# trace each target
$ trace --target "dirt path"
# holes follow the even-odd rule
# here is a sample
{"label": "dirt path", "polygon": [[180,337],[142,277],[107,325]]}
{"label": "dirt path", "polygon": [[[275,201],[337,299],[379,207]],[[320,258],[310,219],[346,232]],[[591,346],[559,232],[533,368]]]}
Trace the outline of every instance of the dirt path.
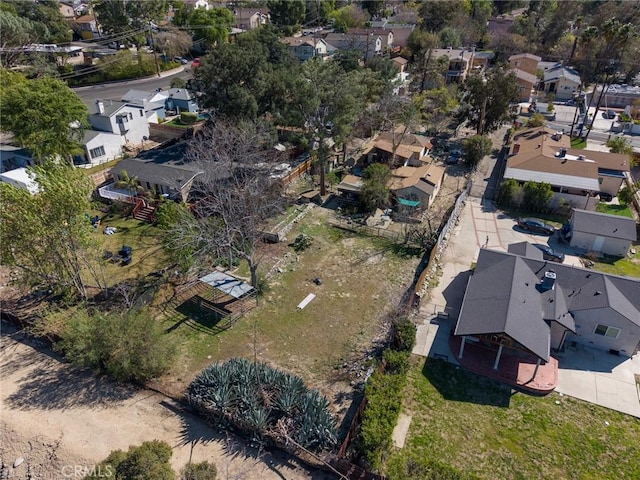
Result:
{"label": "dirt path", "polygon": [[[226,441],[224,435],[206,426],[197,418],[182,412],[163,396],[152,392],[119,386],[103,378],[97,378],[87,372],[81,372],[51,356],[43,349],[37,349],[3,321],[0,343],[0,478],[24,479],[28,478],[43,479],[81,478],[81,474],[74,474],[101,461],[114,449],[126,450],[130,445],[137,445],[146,440],[161,439],[173,446],[172,466],[177,473],[190,459],[195,462],[207,460],[216,464],[219,479],[327,480],[333,477],[323,472],[308,472],[290,459],[266,453],[259,455],[239,441]],[[24,457],[23,463],[14,469],[14,461]]]}

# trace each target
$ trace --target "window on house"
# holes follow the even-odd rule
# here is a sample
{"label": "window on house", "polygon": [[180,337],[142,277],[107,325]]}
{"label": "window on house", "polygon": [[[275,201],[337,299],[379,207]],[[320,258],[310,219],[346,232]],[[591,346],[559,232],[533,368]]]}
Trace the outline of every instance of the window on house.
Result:
{"label": "window on house", "polygon": [[133,119],[133,115],[130,111],[129,113],[129,119],[132,120]]}
{"label": "window on house", "polygon": [[612,338],[617,338],[620,332],[620,329],[615,327],[608,326],[599,324],[597,324],[597,325],[594,332],[595,334]]}
{"label": "window on house", "polygon": [[106,155],[105,154],[105,151],[103,146],[99,146],[89,151],[91,158],[95,158]]}
{"label": "window on house", "polygon": [[141,117],[145,116],[144,115],[144,113],[142,109],[139,111]]}

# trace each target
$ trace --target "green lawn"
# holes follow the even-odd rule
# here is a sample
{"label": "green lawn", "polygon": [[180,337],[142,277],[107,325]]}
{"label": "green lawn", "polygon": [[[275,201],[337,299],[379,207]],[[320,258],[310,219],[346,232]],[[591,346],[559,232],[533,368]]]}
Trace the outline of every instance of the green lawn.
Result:
{"label": "green lawn", "polygon": [[390,453],[386,469],[390,479],[412,479],[427,478],[424,471],[436,464],[450,475],[430,478],[534,479],[623,479],[640,478],[640,421],[633,417],[557,394],[540,397],[511,392],[509,388],[441,361],[414,357],[409,375],[403,410],[413,416],[405,448]]}
{"label": "green lawn", "polygon": [[193,126],[192,124],[186,124],[182,123],[179,117],[177,117],[168,122],[166,122],[166,125],[170,125],[171,126],[180,128],[187,129]]}
{"label": "green lawn", "polygon": [[626,205],[621,205],[611,204],[600,202],[596,207],[596,211],[602,213],[624,216],[629,218],[633,218],[630,208]]}
{"label": "green lawn", "polygon": [[582,149],[586,148],[586,140],[583,138],[576,137],[571,139],[571,148]]}
{"label": "green lawn", "polygon": [[631,247],[637,252],[634,254],[630,253],[625,257],[618,257],[606,256],[596,259],[595,262],[594,269],[602,272],[611,274],[636,277],[640,278],[640,245],[635,245]]}
{"label": "green lawn", "polygon": [[[105,271],[107,280],[110,285],[116,284],[127,279],[141,279],[149,273],[164,267],[166,263],[166,257],[161,245],[162,231],[148,223],[126,218],[118,213],[105,213],[97,211],[90,211],[90,216],[97,215],[101,218],[101,224],[96,229],[94,233],[99,239],[102,251],[109,251],[115,254],[124,245],[130,246],[132,250],[132,261],[127,267],[105,261]],[[106,226],[116,227],[116,233],[112,235],[104,235],[103,231]]]}
{"label": "green lawn", "polygon": [[118,158],[108,162],[94,166],[90,168],[84,169],[83,170],[87,175],[91,175],[100,171],[112,168],[113,167],[119,163],[124,158]]}

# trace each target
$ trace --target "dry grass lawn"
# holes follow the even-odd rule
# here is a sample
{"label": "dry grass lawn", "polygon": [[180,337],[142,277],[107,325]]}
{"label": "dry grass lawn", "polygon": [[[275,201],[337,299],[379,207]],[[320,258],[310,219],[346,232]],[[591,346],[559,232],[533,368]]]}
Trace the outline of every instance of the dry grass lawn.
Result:
{"label": "dry grass lawn", "polygon": [[[257,307],[227,330],[218,333],[214,325],[202,320],[187,319],[173,311],[164,320],[183,345],[183,359],[162,382],[164,387],[179,392],[206,364],[236,356],[256,358],[299,375],[312,386],[322,387],[345,378],[343,364],[361,358],[371,347],[372,340],[384,334],[382,316],[397,305],[402,294],[410,285],[420,257],[406,254],[381,239],[361,237],[326,225],[326,220],[331,211],[316,207],[287,235],[290,242],[302,231],[314,238],[311,248],[296,254],[292,248],[284,243],[265,246],[267,254],[260,269],[263,276],[277,263],[277,267],[268,281],[269,289],[260,299]],[[296,307],[310,292],[317,296],[303,311]],[[323,280],[321,286],[312,282],[316,278]]]}

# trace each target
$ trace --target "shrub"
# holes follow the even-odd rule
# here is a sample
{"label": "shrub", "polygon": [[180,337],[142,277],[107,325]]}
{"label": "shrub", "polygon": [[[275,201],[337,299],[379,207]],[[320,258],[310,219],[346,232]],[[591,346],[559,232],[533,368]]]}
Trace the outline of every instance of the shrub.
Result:
{"label": "shrub", "polygon": [[[335,422],[330,410],[328,401],[315,390],[308,389],[300,378],[275,369],[263,363],[255,363],[245,359],[238,358],[209,366],[198,375],[189,386],[186,395],[187,401],[209,421],[215,424],[225,426],[230,425],[257,441],[266,441],[284,448],[291,445],[290,439],[310,450],[318,451],[334,446],[337,442]],[[283,437],[282,426],[286,427],[286,437]]]}
{"label": "shrub", "polygon": [[381,470],[383,453],[391,446],[391,436],[396,424],[401,409],[402,399],[402,394],[406,380],[405,375],[390,375],[377,371],[369,379],[365,388],[365,395],[367,399],[367,405],[364,411],[357,446],[360,452],[374,470]]}
{"label": "shrub", "polygon": [[188,125],[196,123],[198,119],[198,115],[197,113],[189,112],[182,112],[180,115],[180,121],[184,124],[188,124]]}
{"label": "shrub", "polygon": [[313,242],[313,238],[305,233],[300,233],[296,238],[293,243],[293,247],[296,252],[304,251],[311,246]]}
{"label": "shrub", "polygon": [[526,181],[523,187],[524,197],[524,203],[526,207],[534,211],[542,211],[547,208],[548,204],[554,195],[550,184],[543,182]]}
{"label": "shrub", "polygon": [[516,197],[520,188],[519,182],[514,179],[507,179],[501,183],[499,189],[496,200],[498,205],[505,207],[511,205]]}
{"label": "shrub", "polygon": [[545,125],[546,121],[545,116],[540,113],[534,113],[527,121],[527,126],[530,127],[539,127]]}
{"label": "shrub", "polygon": [[396,321],[393,326],[393,336],[392,347],[396,350],[410,352],[413,348],[415,342],[416,330],[416,326],[408,318],[404,317]]}
{"label": "shrub", "polygon": [[393,375],[398,374],[404,375],[407,371],[409,364],[409,352],[405,351],[401,351],[386,349],[383,353],[383,359],[386,364],[386,372]]}
{"label": "shrub", "polygon": [[215,480],[217,475],[217,469],[215,465],[206,461],[198,463],[188,463],[182,470],[180,476],[180,480]]}
{"label": "shrub", "polygon": [[168,340],[162,326],[145,312],[110,313],[92,312],[82,309],[75,312],[67,322],[62,333],[62,339],[54,345],[54,349],[63,353],[66,358],[78,366],[91,368],[97,372],[107,374],[118,380],[129,380],[143,382],[156,377],[167,371],[175,355],[176,349],[174,344]]}
{"label": "shrub", "polygon": [[107,477],[111,478],[133,480],[174,480],[175,474],[169,462],[172,454],[171,446],[164,441],[154,440],[145,442],[138,446],[131,446],[127,452],[119,450],[112,451],[108,457],[94,469],[94,472],[85,478],[91,480],[96,480]]}

